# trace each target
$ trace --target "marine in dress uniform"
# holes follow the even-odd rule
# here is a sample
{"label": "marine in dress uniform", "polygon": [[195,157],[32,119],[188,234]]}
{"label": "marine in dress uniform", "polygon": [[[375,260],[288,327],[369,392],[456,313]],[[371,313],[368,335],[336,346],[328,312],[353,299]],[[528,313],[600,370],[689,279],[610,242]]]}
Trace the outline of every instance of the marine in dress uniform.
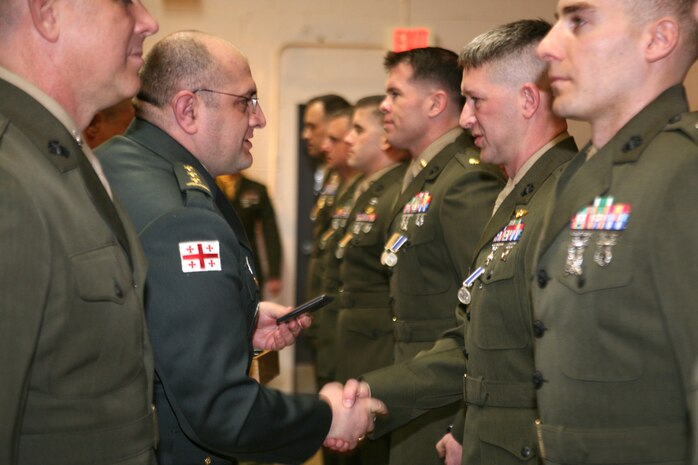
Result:
{"label": "marine in dress uniform", "polygon": [[[698,195],[698,131],[696,114],[686,114],[688,107],[682,81],[696,56],[697,32],[690,16],[673,9],[678,3],[669,2],[638,23],[629,4],[596,0],[572,15],[586,17],[592,7],[595,19],[584,35],[568,34],[570,13],[564,0],[558,7],[561,18],[537,50],[550,64],[551,76],[564,66],[576,75],[574,87],[554,82],[556,112],[582,118],[592,124],[591,142],[578,154],[561,174],[539,243],[532,295],[534,318],[543,330],[535,345],[536,371],[531,375],[537,395],[540,418],[537,424],[540,454],[547,463],[688,464],[695,447],[690,438],[697,421],[686,400],[698,350],[698,312],[694,311],[698,295],[698,243],[693,235],[698,225],[694,209]],[[601,43],[629,52],[614,61],[598,56],[595,46]],[[669,29],[675,32],[647,49],[643,38]],[[611,112],[607,98],[626,102],[624,115]],[[587,73],[597,62],[605,67]],[[599,82],[597,76],[613,76],[606,82]],[[596,87],[602,95],[585,92]],[[622,46],[616,39],[631,41]]]}
{"label": "marine in dress uniform", "polygon": [[4,264],[0,281],[4,283],[0,304],[3,321],[1,326],[3,386],[1,399],[0,462],[8,464],[74,464],[103,463],[154,464],[152,450],[156,433],[151,410],[152,356],[143,313],[143,290],[146,262],[133,228],[118,204],[113,204],[75,137],[63,123],[68,117],[64,113],[50,112],[37,99],[45,101],[49,98],[24,81],[0,67],[0,179],[2,222],[0,245]]}
{"label": "marine in dress uniform", "polygon": [[690,238],[697,225],[693,213],[698,193],[698,132],[696,115],[682,114],[687,108],[683,87],[670,88],[631,121],[586,163],[586,150],[581,152],[562,175],[541,242],[533,294],[535,320],[542,331],[535,347],[536,369],[532,376],[540,410],[539,435],[541,453],[549,463],[688,463],[690,425],[685,393],[697,352],[698,316],[692,309],[698,295],[692,277],[698,277],[698,248]]}
{"label": "marine in dress uniform", "polygon": [[[478,238],[488,219],[497,194],[504,184],[503,177],[498,168],[480,162],[478,154],[472,145],[470,135],[458,129],[444,135],[452,139],[419,173],[397,199],[388,240],[384,247],[383,262],[392,269],[390,285],[392,303],[395,346],[394,358],[396,364],[411,359],[421,351],[430,349],[443,332],[457,325],[454,310],[457,303],[457,293],[467,265],[473,258]],[[391,433],[391,463],[436,463],[434,445],[442,436],[460,406],[459,401],[446,406],[442,404]],[[393,381],[382,376],[380,371],[364,375],[364,379],[372,386],[372,394],[379,399],[385,397],[388,404],[392,401],[382,393],[381,384],[390,385]],[[376,426],[376,435],[392,430],[393,408],[387,421],[379,420]]]}
{"label": "marine in dress uniform", "polygon": [[[93,154],[83,142],[81,133],[97,110],[135,93],[138,86],[137,61],[144,38],[157,32],[157,24],[138,0],[130,3],[92,2],[88,8],[73,9],[65,3],[2,2],[0,24],[3,45],[0,55],[0,279],[0,463],[4,465],[88,465],[92,464],[155,465],[156,430],[152,406],[153,359],[143,313],[143,288],[146,264],[137,236],[122,207],[111,199],[109,187]],[[81,62],[79,70],[75,60],[78,49]]]}

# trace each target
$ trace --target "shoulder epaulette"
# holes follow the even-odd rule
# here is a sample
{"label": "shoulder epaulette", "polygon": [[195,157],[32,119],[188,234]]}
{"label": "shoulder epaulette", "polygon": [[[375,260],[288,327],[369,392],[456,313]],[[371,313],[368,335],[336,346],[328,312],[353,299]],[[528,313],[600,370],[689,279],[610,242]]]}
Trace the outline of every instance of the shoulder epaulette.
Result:
{"label": "shoulder epaulette", "polygon": [[214,197],[211,189],[196,169],[192,165],[186,164],[175,164],[174,167],[175,174],[181,191],[184,195],[184,201],[186,206],[191,207],[206,208],[204,209],[214,210]]}
{"label": "shoulder epaulette", "polygon": [[211,190],[202,178],[198,171],[192,165],[186,164],[175,164],[174,169],[181,190],[184,191],[193,189],[205,192],[210,196],[212,196]]}
{"label": "shoulder epaulette", "polygon": [[675,116],[670,119],[668,124],[665,129],[667,131],[678,131],[684,134],[695,143],[698,144],[698,112],[687,112]]}

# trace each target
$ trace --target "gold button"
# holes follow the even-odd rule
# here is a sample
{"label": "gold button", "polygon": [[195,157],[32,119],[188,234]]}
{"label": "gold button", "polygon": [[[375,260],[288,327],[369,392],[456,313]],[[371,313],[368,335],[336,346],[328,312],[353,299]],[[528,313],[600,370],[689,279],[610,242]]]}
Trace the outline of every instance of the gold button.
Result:
{"label": "gold button", "polygon": [[206,465],[210,465],[212,462],[212,458],[211,460],[210,456],[207,456],[204,460],[204,464]]}

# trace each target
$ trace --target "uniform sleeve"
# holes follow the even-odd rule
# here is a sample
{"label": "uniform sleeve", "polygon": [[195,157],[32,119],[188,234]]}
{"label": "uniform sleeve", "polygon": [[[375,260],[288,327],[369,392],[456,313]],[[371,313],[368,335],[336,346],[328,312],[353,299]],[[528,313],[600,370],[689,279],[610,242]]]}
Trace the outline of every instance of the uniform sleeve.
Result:
{"label": "uniform sleeve", "polygon": [[[698,241],[695,234],[698,229],[695,206],[698,196],[698,149],[693,145],[693,153],[688,156],[688,161],[680,165],[672,164],[672,157],[667,157],[665,169],[671,169],[675,171],[672,182],[656,203],[656,215],[653,228],[654,234],[652,238],[653,250],[637,252],[649,254],[655,287],[654,291],[675,355],[682,377],[685,392],[690,393],[693,388],[691,382],[698,357],[698,313],[696,305],[698,300]],[[698,425],[696,411],[692,410],[692,425]]]}
{"label": "uniform sleeve", "polygon": [[[209,210],[189,208],[174,211],[158,219],[143,232],[142,241],[149,260],[149,284],[147,290],[146,313],[152,340],[157,372],[169,401],[185,434],[200,446],[223,455],[277,462],[303,461],[317,450],[329,430],[331,415],[329,406],[314,396],[287,396],[277,391],[265,388],[246,375],[251,354],[250,336],[254,322],[254,308],[256,301],[254,285],[245,273],[249,273],[245,255],[227,223],[219,216]],[[219,242],[221,271],[184,272],[178,244],[193,241]]]}
{"label": "uniform sleeve", "polygon": [[496,175],[493,171],[477,167],[469,169],[455,180],[446,193],[440,213],[439,221],[444,225],[443,231],[444,237],[454,269],[458,270],[461,276],[465,277],[474,258],[480,237],[491,215],[495,200],[504,185],[502,177]]}
{"label": "uniform sleeve", "polygon": [[447,332],[430,350],[421,352],[410,360],[367,373],[361,378],[371,386],[371,395],[383,401],[388,408],[390,414],[377,420],[374,435],[378,437],[391,431],[426,413],[430,410],[447,405],[462,399],[463,395],[462,377],[465,372],[465,359],[463,353],[463,327],[457,327]]}
{"label": "uniform sleeve", "polygon": [[50,271],[51,260],[47,232],[29,196],[15,179],[0,170],[0,254],[2,261],[0,269],[0,365],[2,369],[0,376],[0,464],[16,464],[21,426],[26,401],[32,362],[44,314]]}
{"label": "uniform sleeve", "polygon": [[262,207],[261,216],[261,223],[268,264],[268,274],[267,279],[279,278],[281,276],[282,248],[275,213],[271,199],[270,199],[266,188],[262,188],[262,198],[261,202]]}

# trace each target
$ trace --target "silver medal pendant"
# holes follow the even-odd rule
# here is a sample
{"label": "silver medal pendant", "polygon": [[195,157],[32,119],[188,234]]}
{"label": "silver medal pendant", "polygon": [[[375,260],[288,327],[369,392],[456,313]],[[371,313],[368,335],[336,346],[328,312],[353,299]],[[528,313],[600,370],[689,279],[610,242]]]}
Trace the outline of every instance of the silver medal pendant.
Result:
{"label": "silver medal pendant", "polygon": [[469,290],[464,286],[461,286],[457,294],[458,300],[464,305],[469,305],[471,301],[471,294]]}

